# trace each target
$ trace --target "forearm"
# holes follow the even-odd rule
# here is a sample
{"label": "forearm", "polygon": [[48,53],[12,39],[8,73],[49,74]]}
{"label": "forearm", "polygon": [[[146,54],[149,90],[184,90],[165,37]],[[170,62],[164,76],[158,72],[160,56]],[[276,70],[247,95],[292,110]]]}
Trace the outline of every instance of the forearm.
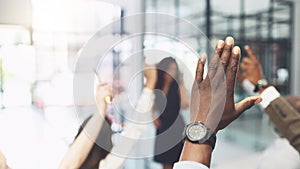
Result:
{"label": "forearm", "polygon": [[[113,147],[111,151],[105,159],[100,162],[99,168],[104,169],[117,169],[121,167],[132,150],[139,139],[142,133],[146,127],[146,124],[135,123],[129,122],[124,128],[122,135],[123,134],[127,136],[125,136],[121,135],[117,144]],[[150,116],[151,109],[154,102],[154,97],[153,90],[147,87],[145,87],[140,97],[135,109],[136,110],[132,117],[133,121],[136,121],[143,122],[145,117]],[[121,155],[122,157],[118,156],[116,155]]]}
{"label": "forearm", "polygon": [[180,85],[179,89],[180,93],[181,107],[182,108],[188,108],[189,104],[189,98],[190,100],[187,90],[184,85]]}
{"label": "forearm", "polygon": [[195,144],[188,141],[185,141],[184,146],[182,151],[181,156],[179,161],[191,161],[203,164],[208,167],[210,167],[211,156],[212,152],[212,148],[210,145],[206,144]]}
{"label": "forearm", "polygon": [[[99,133],[102,127],[105,117],[101,117],[102,112],[98,112],[100,113],[94,113],[94,114],[82,131],[73,143],[62,161],[59,167],[59,169],[71,169],[80,168],[80,167],[88,156],[89,152],[90,152]],[[105,111],[106,108],[100,111]]]}

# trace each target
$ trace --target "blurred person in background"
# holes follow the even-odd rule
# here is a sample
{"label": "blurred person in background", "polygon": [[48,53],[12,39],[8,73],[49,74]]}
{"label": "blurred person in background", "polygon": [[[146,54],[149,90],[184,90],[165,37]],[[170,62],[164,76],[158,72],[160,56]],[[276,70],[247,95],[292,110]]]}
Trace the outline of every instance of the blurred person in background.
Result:
{"label": "blurred person in background", "polygon": [[272,84],[269,84],[267,80],[265,79],[262,67],[257,58],[249,46],[245,46],[248,57],[244,57],[242,61],[241,66],[243,72],[238,79],[242,84],[243,88],[251,95],[260,95],[263,99],[260,105],[266,112],[275,126],[276,130],[281,137],[275,140],[263,153],[258,163],[257,168],[260,169],[278,169],[276,168],[299,169],[300,167],[300,154],[299,156],[300,148],[300,97],[294,96],[290,96],[282,97]]}
{"label": "blurred person in background", "polygon": [[[87,169],[86,167],[93,169],[101,168],[102,169],[121,169],[129,154],[140,137],[147,125],[129,122],[125,126],[123,130],[124,135],[128,138],[131,138],[129,142],[120,140],[112,147],[109,153],[107,147],[110,148],[111,142],[111,131],[108,124],[104,123],[106,115],[107,103],[107,97],[112,98],[112,89],[105,83],[101,83],[97,86],[96,97],[96,104],[98,112],[94,113],[87,122],[73,143],[61,162],[59,169],[69,169],[78,168]],[[157,74],[156,69],[145,64],[144,69],[144,75],[146,78],[146,82],[143,91],[135,108],[136,112],[132,115],[135,117],[142,113],[151,113],[151,109],[154,103],[154,93],[153,91],[155,87]],[[106,134],[100,134],[104,127],[108,127]],[[122,154],[115,154],[115,152],[122,152]],[[104,148],[100,146],[105,146],[105,150]]]}
{"label": "blurred person in background", "polygon": [[164,169],[171,169],[174,163],[178,161],[183,145],[182,138],[182,134],[185,124],[183,119],[180,113],[180,108],[187,108],[189,105],[189,98],[185,87],[183,82],[182,75],[179,70],[178,65],[175,59],[171,57],[167,57],[160,61],[157,65],[157,81],[155,89],[159,89],[155,93],[155,100],[153,116],[154,124],[156,128],[155,153],[154,160],[162,164]]}

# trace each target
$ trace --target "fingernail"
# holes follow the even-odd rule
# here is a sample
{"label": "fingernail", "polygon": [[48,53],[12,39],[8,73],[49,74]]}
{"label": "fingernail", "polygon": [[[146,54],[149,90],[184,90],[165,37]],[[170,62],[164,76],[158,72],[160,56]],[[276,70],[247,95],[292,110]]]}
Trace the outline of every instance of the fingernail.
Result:
{"label": "fingernail", "polygon": [[232,45],[234,43],[234,39],[231,37],[227,37],[226,40],[225,40],[227,45]]}
{"label": "fingernail", "polygon": [[233,49],[233,53],[236,55],[238,55],[240,52],[240,48],[237,46],[236,45]]}
{"label": "fingernail", "polygon": [[205,55],[207,54],[203,54],[201,58],[201,62],[204,64],[205,64],[207,56]]}
{"label": "fingernail", "polygon": [[246,45],[245,44],[244,49],[249,49],[249,47],[250,46]]}
{"label": "fingernail", "polygon": [[220,49],[223,47],[224,41],[223,40],[219,40],[217,44],[217,48]]}

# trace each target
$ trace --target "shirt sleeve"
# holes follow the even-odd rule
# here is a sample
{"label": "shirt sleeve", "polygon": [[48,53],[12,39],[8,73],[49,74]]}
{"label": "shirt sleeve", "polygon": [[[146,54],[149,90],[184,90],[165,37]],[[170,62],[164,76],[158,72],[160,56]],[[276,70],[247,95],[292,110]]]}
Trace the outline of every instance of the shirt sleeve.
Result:
{"label": "shirt sleeve", "polygon": [[266,109],[265,109],[271,120],[274,124],[276,128],[280,133],[283,136],[288,139],[291,145],[300,153],[300,115],[283,97],[278,97],[270,103]]}
{"label": "shirt sleeve", "polygon": [[270,86],[261,93],[262,100],[260,104],[265,110],[268,106],[269,106],[271,102],[280,97],[280,93],[274,88],[276,87]]}
{"label": "shirt sleeve", "polygon": [[[122,168],[123,164],[137,142],[145,128],[147,127],[147,124],[135,123],[129,122],[124,128],[123,132],[119,135],[119,139],[105,159],[101,160],[99,165],[99,169],[118,169]],[[135,112],[132,114],[132,118],[136,118],[131,121],[144,121],[138,119],[146,117],[142,115],[148,115],[151,112],[154,101],[155,96],[152,89],[144,88],[137,104],[135,108]]]}
{"label": "shirt sleeve", "polygon": [[259,94],[254,92],[255,87],[248,79],[244,79],[242,83],[242,86],[245,91],[246,91],[249,95],[254,96]]}
{"label": "shirt sleeve", "polygon": [[175,164],[173,168],[174,169],[209,169],[208,167],[200,163],[195,162],[191,161],[182,161],[175,163]]}

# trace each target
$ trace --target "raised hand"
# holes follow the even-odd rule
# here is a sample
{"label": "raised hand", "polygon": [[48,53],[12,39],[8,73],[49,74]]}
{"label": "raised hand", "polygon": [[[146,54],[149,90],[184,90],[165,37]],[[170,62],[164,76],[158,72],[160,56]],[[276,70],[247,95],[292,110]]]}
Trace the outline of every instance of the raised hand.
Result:
{"label": "raised hand", "polygon": [[248,56],[249,57],[244,57],[241,64],[241,68],[243,72],[242,75],[243,76],[247,79],[253,84],[256,85],[258,81],[259,80],[263,78],[264,76],[262,68],[257,58],[249,46],[246,45],[244,48],[245,49]]}
{"label": "raised hand", "polygon": [[[107,111],[100,111],[101,110],[106,110],[107,104],[112,101],[112,90],[107,83],[99,83],[96,90],[96,102],[97,108],[100,112],[101,112],[105,113]],[[106,114],[103,114],[103,118],[105,115]]]}
{"label": "raised hand", "polygon": [[261,98],[258,96],[250,97],[234,105],[234,92],[235,82],[237,74],[240,56],[240,48],[236,46],[234,48],[234,39],[231,37],[227,37],[225,41],[219,40],[215,48],[215,51],[212,57],[210,62],[207,76],[203,79],[204,67],[207,58],[203,56],[199,59],[196,71],[196,76],[194,84],[192,89],[191,104],[191,121],[199,121],[203,123],[215,132],[219,131],[227,126],[238,117],[247,109],[260,102]]}

